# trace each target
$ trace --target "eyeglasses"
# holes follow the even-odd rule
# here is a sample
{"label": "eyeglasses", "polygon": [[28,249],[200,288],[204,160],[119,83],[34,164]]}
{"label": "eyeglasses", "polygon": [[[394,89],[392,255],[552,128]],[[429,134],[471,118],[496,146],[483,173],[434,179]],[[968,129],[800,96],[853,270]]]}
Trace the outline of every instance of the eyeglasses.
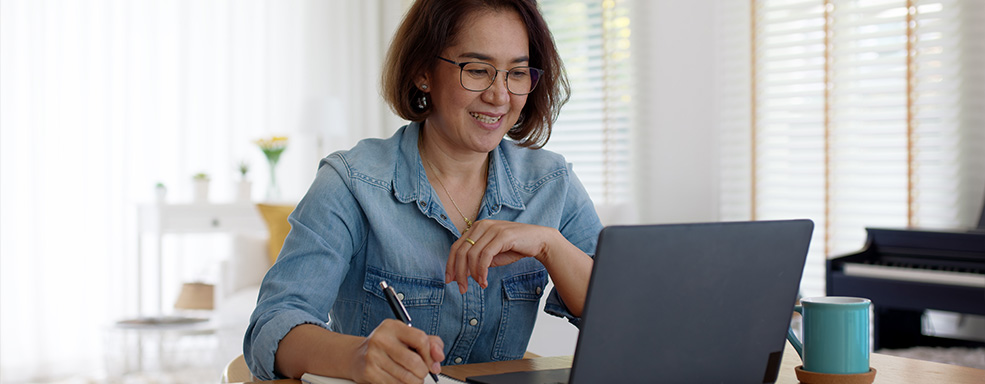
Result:
{"label": "eyeglasses", "polygon": [[508,70],[499,70],[490,64],[482,62],[457,62],[438,56],[435,57],[441,60],[456,65],[460,67],[460,81],[462,86],[469,91],[480,92],[487,90],[493,83],[499,72],[504,72],[507,74],[506,79],[507,90],[514,95],[527,95],[533,91],[543,73],[543,70],[527,66],[521,66],[512,68]]}

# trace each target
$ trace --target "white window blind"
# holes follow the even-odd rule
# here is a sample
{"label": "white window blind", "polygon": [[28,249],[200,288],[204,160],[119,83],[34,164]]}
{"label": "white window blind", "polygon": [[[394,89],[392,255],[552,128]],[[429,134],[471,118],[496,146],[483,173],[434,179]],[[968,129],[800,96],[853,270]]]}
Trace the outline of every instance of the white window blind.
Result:
{"label": "white window blind", "polygon": [[[724,63],[735,60],[751,62],[746,72],[734,64],[721,65],[722,194],[722,219],[773,219],[805,217],[815,220],[816,228],[801,289],[805,295],[824,295],[824,260],[862,249],[866,227],[960,228],[972,226],[985,194],[985,89],[982,41],[985,3],[971,0],[759,0],[745,6],[719,7],[724,22],[719,40]],[[734,32],[745,30],[749,50],[736,49]],[[724,82],[737,77],[749,78],[747,92],[736,91],[736,86]]]}
{"label": "white window blind", "polygon": [[596,205],[618,205],[627,203],[630,198],[630,167],[629,140],[632,111],[630,56],[630,16],[624,1],[603,0],[541,0],[539,4],[557,43],[571,85],[571,98],[563,108],[546,148],[564,155],[574,166],[575,172],[584,184]]}

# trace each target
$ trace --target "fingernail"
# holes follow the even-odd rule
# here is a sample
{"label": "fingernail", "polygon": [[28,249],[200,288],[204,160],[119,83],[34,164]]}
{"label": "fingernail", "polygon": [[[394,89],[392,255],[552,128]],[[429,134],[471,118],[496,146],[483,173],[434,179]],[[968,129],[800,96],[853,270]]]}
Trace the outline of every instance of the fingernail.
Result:
{"label": "fingernail", "polygon": [[438,362],[434,362],[432,365],[432,372],[436,373],[440,373],[441,368],[439,363]]}

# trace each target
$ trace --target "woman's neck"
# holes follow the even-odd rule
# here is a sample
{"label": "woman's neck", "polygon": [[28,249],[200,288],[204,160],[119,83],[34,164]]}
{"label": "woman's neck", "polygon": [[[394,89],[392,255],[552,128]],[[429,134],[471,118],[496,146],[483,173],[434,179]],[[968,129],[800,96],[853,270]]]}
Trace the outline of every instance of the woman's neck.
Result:
{"label": "woman's neck", "polygon": [[443,149],[434,138],[428,138],[422,129],[418,145],[419,151],[429,182],[437,193],[452,221],[460,233],[465,233],[478,218],[481,203],[487,185],[489,153],[457,154]]}
{"label": "woman's neck", "polygon": [[480,181],[484,184],[487,176],[489,153],[480,153],[458,150],[449,142],[438,137],[434,134],[428,134],[427,130],[422,128],[420,132],[418,147],[423,161],[432,168],[445,183],[468,184]]}

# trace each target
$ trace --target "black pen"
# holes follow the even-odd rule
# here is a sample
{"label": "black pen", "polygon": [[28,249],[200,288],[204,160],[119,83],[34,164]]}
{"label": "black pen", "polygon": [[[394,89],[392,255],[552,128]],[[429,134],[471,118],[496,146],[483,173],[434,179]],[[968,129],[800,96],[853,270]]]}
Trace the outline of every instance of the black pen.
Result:
{"label": "black pen", "polygon": [[[402,302],[398,297],[394,289],[387,284],[386,281],[381,281],[380,286],[382,289],[390,306],[392,311],[397,318],[408,326],[412,326],[411,318]],[[437,375],[433,372],[429,372],[433,380],[437,383],[438,379]],[[426,353],[430,353],[429,349]]]}

